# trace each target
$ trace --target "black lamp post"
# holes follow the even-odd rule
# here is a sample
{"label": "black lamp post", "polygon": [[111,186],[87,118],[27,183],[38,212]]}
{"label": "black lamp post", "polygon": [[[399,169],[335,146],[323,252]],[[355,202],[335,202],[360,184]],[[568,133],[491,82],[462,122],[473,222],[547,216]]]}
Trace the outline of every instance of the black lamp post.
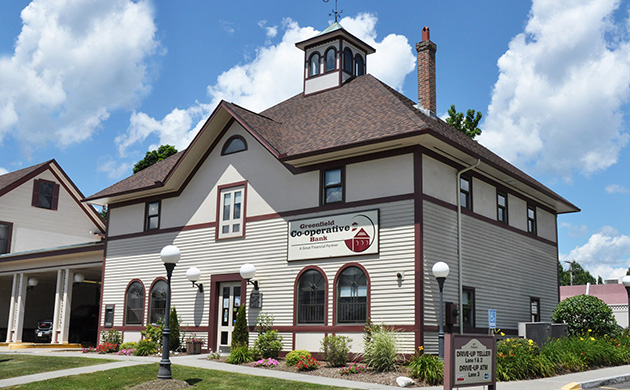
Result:
{"label": "black lamp post", "polygon": [[443,296],[443,288],[445,280],[449,273],[449,266],[444,262],[436,262],[432,268],[432,272],[438,283],[439,289],[440,298],[439,309],[439,330],[438,334],[439,348],[439,356],[443,361],[444,357],[444,331],[443,326],[444,320],[443,309],[444,311]]}
{"label": "black lamp post", "polygon": [[630,275],[626,275],[622,278],[622,282],[626,289],[628,297],[628,328],[630,328]]}
{"label": "black lamp post", "polygon": [[167,272],[167,292],[165,314],[162,345],[162,358],[160,364],[157,379],[172,379],[171,364],[169,357],[170,341],[170,330],[169,326],[171,291],[171,279],[172,273],[181,255],[179,249],[173,245],[167,245],[161,250],[160,255]]}

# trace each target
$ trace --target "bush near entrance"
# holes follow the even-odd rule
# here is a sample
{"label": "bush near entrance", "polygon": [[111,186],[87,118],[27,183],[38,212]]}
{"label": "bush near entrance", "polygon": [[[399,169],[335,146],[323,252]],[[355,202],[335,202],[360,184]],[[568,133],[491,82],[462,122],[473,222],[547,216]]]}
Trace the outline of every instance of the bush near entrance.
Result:
{"label": "bush near entrance", "polygon": [[557,306],[552,318],[555,323],[564,323],[568,325],[568,330],[570,335],[582,335],[588,332],[598,336],[609,335],[613,335],[618,332],[618,327],[615,319],[609,306],[597,297],[586,295],[579,295],[562,300]]}

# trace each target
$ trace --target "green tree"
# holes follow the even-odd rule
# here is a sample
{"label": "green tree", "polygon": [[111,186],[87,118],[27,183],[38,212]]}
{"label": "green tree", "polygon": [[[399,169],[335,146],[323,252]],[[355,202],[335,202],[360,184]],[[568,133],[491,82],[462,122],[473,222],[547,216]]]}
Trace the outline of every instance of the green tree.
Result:
{"label": "green tree", "polygon": [[107,206],[102,206],[101,210],[99,211],[98,212],[101,217],[103,220],[103,221],[107,222]]}
{"label": "green tree", "polygon": [[161,161],[174,154],[178,152],[175,147],[167,144],[168,145],[161,145],[157,150],[153,150],[146,153],[144,158],[136,163],[133,168],[133,172],[134,174],[142,170],[151,166],[160,161]]}
{"label": "green tree", "polygon": [[626,273],[626,275],[630,275],[630,267],[629,267]]}
{"label": "green tree", "polygon": [[173,307],[170,312],[169,325],[170,332],[171,334],[170,339],[170,343],[169,347],[171,351],[177,351],[180,347],[180,330],[179,319],[175,307]]}
{"label": "green tree", "polygon": [[567,323],[569,334],[580,336],[590,334],[601,336],[607,334],[612,336],[617,329],[617,324],[615,319],[609,306],[598,298],[590,295],[580,295],[568,298],[560,302],[555,309],[552,318],[555,323]]}
{"label": "green tree", "polygon": [[235,349],[240,346],[248,346],[249,334],[246,319],[246,309],[244,304],[241,304],[238,309],[236,321],[234,327],[232,334],[231,349]]}
{"label": "green tree", "polygon": [[601,276],[598,276],[597,283],[597,284],[602,285],[600,284],[604,284]]}
{"label": "green tree", "polygon": [[[573,274],[573,281],[572,285],[584,285],[588,283],[594,284],[598,283],[594,276],[591,275],[589,271],[584,270],[582,266],[575,261],[571,261],[569,265],[569,269],[566,270],[562,269],[560,276],[560,286],[567,286],[571,285],[571,271]],[[558,262],[559,270],[563,267]]]}
{"label": "green tree", "polygon": [[476,111],[473,109],[468,109],[465,118],[463,113],[456,111],[455,105],[451,105],[451,107],[448,111],[449,116],[446,120],[447,123],[454,127],[468,136],[472,139],[481,134],[482,130],[478,128],[478,124],[482,118],[481,112]]}

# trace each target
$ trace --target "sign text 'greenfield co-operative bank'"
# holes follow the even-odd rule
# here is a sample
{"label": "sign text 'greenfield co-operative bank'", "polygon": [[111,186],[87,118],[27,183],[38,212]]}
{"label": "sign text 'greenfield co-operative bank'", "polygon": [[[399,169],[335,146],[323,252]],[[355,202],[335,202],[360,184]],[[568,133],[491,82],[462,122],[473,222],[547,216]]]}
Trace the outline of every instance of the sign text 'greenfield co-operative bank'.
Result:
{"label": "sign text 'greenfield co-operative bank'", "polygon": [[288,260],[295,260],[373,254],[378,253],[378,238],[379,232],[378,209],[353,213],[326,216],[289,222],[288,253]]}

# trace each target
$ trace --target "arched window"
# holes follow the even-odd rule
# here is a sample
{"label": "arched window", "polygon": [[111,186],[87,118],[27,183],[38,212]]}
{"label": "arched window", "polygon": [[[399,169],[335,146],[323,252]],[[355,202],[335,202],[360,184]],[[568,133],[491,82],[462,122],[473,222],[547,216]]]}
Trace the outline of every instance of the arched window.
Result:
{"label": "arched window", "polygon": [[320,65],[319,67],[320,61],[320,57],[319,53],[316,52],[311,55],[309,62],[309,76],[314,76],[319,74],[320,72]]}
{"label": "arched window", "polygon": [[363,59],[361,55],[357,54],[355,57],[355,74],[356,76],[360,76],[364,74],[365,72]]}
{"label": "arched window", "polygon": [[225,155],[239,152],[247,150],[247,143],[243,137],[239,135],[236,135],[229,138],[225,143],[222,150],[222,155]]}
{"label": "arched window", "polygon": [[344,71],[349,72],[347,73],[352,73],[353,69],[352,62],[353,57],[352,52],[348,47],[344,51],[344,62],[343,67]]}
{"label": "arched window", "polygon": [[159,279],[152,285],[150,295],[150,300],[149,323],[154,324],[160,323],[164,323],[166,312],[167,290],[167,282],[161,279]]}
{"label": "arched window", "polygon": [[367,319],[367,278],[365,274],[359,267],[353,266],[349,266],[342,271],[337,280],[337,294],[336,311],[337,323],[341,324],[348,323],[365,323]]}
{"label": "arched window", "polygon": [[140,281],[133,281],[127,288],[125,303],[125,325],[143,325],[144,305],[144,296],[145,294],[144,287]]}
{"label": "arched window", "polygon": [[299,279],[297,289],[297,324],[324,324],[325,314],[326,281],[321,273],[313,268],[304,272]]}
{"label": "arched window", "polygon": [[330,48],[326,51],[325,58],[325,72],[328,72],[336,69],[336,51],[334,48]]}

